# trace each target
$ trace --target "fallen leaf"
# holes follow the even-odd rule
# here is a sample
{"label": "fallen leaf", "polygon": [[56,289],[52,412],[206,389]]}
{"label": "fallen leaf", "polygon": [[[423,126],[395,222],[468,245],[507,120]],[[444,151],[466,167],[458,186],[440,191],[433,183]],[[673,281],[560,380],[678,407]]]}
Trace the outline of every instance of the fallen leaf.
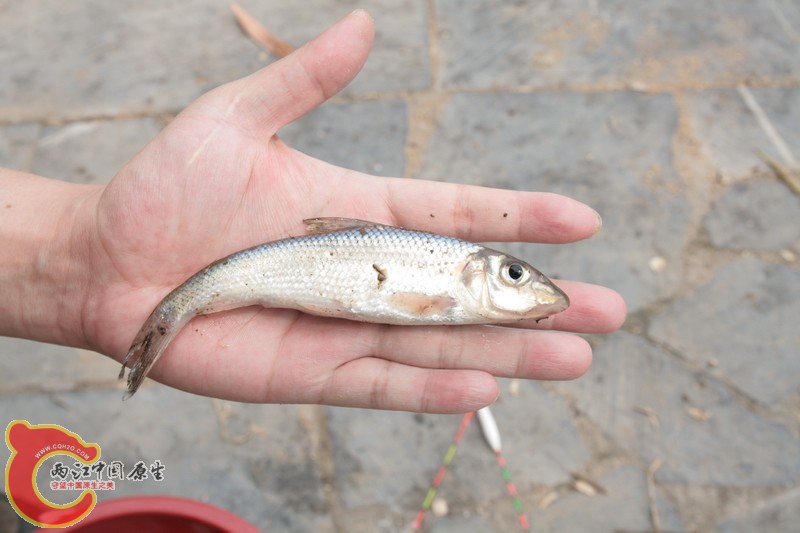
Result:
{"label": "fallen leaf", "polygon": [[606,490],[602,485],[584,476],[578,474],[572,473],[573,480],[571,483],[572,488],[581,493],[588,496],[594,496],[598,494],[605,494]]}
{"label": "fallen leaf", "polygon": [[652,408],[645,406],[634,406],[634,411],[635,411],[646,416],[650,424],[653,429],[658,429],[660,426],[660,420],[656,412]]}
{"label": "fallen leaf", "polygon": [[550,506],[552,503],[558,499],[559,495],[556,491],[550,491],[543,496],[538,505],[539,509],[543,510]]}
{"label": "fallen leaf", "polygon": [[658,511],[656,495],[655,475],[658,470],[663,464],[663,460],[657,457],[648,467],[646,475],[648,494],[648,498],[652,528],[653,533],[660,533],[661,531],[660,516]]}
{"label": "fallen leaf", "polygon": [[712,417],[712,413],[707,410],[695,407],[688,407],[686,410],[688,415],[693,419],[700,422],[704,422],[708,420]]}
{"label": "fallen leaf", "polygon": [[294,47],[288,43],[278,38],[268,31],[253,17],[247,12],[237,3],[232,3],[230,8],[244,33],[258,44],[279,57],[284,57],[294,51]]}
{"label": "fallen leaf", "polygon": [[800,195],[800,175],[797,175],[794,170],[787,167],[778,162],[765,153],[764,151],[758,150],[757,154],[786,185],[797,194]]}

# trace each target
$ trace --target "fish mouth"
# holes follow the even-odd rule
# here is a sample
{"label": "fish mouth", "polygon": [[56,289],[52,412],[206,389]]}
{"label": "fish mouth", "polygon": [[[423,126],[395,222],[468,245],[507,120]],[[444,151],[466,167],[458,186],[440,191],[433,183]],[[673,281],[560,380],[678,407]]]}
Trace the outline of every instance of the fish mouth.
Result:
{"label": "fish mouth", "polygon": [[546,318],[564,311],[568,308],[568,302],[556,302],[549,304],[540,305],[536,307],[536,314],[535,319],[540,320],[538,319]]}
{"label": "fish mouth", "polygon": [[570,300],[566,293],[556,285],[549,280],[544,283],[540,283],[536,290],[537,296],[537,305],[531,310],[536,312],[536,319],[545,318],[564,311],[570,306]]}

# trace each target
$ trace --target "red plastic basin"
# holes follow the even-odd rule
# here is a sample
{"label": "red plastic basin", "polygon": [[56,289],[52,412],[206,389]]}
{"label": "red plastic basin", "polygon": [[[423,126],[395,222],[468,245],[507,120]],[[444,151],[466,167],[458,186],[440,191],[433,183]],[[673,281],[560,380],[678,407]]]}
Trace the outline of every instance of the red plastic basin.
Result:
{"label": "red plastic basin", "polygon": [[[109,500],[98,503],[86,518],[65,530],[74,533],[202,533],[260,533],[257,528],[234,514],[209,504],[189,499],[169,496],[137,496]],[[53,529],[38,529],[43,533]]]}

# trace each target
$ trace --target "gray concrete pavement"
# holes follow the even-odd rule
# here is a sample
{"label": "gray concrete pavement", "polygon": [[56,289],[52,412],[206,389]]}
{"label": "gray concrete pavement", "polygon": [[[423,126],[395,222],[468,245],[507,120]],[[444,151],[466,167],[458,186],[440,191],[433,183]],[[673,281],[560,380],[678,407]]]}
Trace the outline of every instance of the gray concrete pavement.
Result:
{"label": "gray concrete pavement", "polygon": [[[299,45],[357,6],[366,7],[376,19],[377,45],[364,71],[340,97],[280,132],[287,143],[323,159],[364,172],[563,193],[594,205],[605,218],[601,236],[569,246],[505,246],[551,274],[609,285],[624,294],[631,314],[621,333],[589,338],[595,349],[595,364],[586,376],[572,383],[502,383],[503,392],[494,409],[502,433],[506,458],[533,531],[796,531],[800,497],[800,200],[755,155],[762,149],[784,163],[800,161],[800,3],[793,0],[731,0],[724,2],[525,1],[401,0],[281,2],[241,0],[247,10],[285,40]],[[309,406],[242,405],[192,396],[150,382],[135,401],[121,404],[116,363],[91,352],[4,338],[0,340],[0,410],[3,425],[16,418],[64,426],[101,446],[104,459],[166,464],[164,481],[127,482],[99,499],[151,492],[179,495],[216,503],[268,531],[360,532],[399,531],[413,519],[461,417],[378,412]],[[0,165],[76,182],[104,183],[185,105],[212,87],[247,74],[273,60],[242,35],[224,1],[0,2]],[[449,509],[447,516],[426,518],[427,531],[515,531],[517,518],[494,459],[475,426],[468,429],[440,492]],[[575,478],[591,479],[601,490],[592,496]]]}

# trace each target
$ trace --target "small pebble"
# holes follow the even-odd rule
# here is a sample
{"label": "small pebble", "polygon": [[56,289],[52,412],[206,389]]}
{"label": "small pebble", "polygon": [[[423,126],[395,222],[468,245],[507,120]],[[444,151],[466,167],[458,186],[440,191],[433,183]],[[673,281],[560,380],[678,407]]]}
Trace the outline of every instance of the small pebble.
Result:
{"label": "small pebble", "polygon": [[654,272],[661,272],[665,269],[667,265],[667,261],[664,257],[660,256],[656,256],[651,258],[649,262],[649,268]]}
{"label": "small pebble", "polygon": [[449,507],[446,500],[442,498],[438,497],[433,500],[431,507],[431,511],[434,516],[439,517],[443,517],[447,515],[449,511]]}

